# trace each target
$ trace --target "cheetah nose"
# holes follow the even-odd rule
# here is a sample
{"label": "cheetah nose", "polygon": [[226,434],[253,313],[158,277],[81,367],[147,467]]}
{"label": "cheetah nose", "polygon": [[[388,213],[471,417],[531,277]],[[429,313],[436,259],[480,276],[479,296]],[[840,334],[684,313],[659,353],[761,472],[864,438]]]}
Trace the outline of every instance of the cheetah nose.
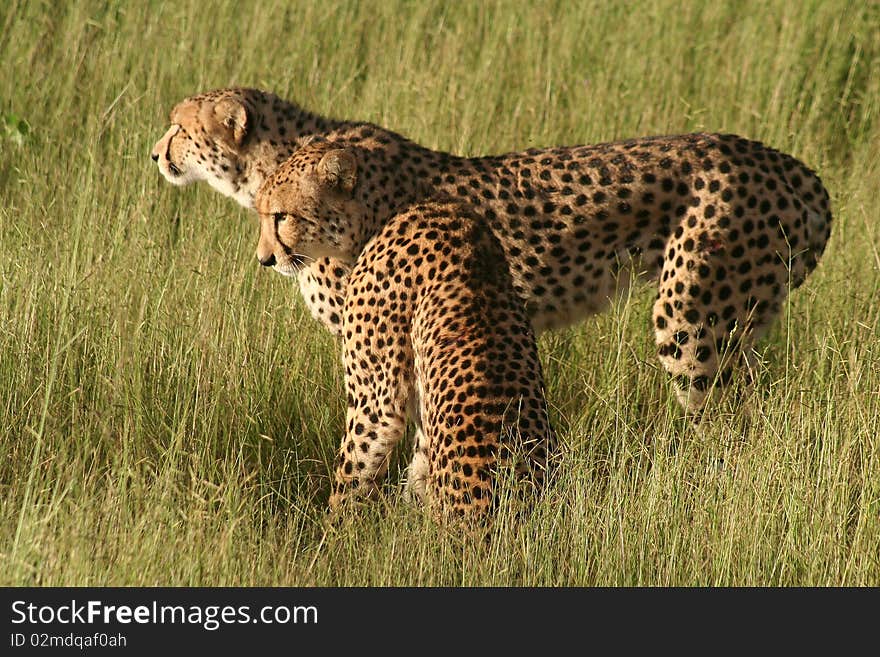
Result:
{"label": "cheetah nose", "polygon": [[276,264],[276,260],[274,254],[270,254],[270,255],[264,258],[259,258],[259,261],[262,266],[268,267],[272,266]]}
{"label": "cheetah nose", "polygon": [[151,157],[154,162],[157,162],[159,158],[159,154],[155,152],[153,152],[152,154],[151,152]]}

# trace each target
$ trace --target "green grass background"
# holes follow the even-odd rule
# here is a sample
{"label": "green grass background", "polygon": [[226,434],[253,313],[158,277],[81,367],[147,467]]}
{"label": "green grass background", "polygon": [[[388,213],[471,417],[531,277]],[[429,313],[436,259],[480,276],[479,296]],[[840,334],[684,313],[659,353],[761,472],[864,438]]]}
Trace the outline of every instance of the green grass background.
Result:
{"label": "green grass background", "polygon": [[[8,0],[0,5],[0,241],[0,585],[880,585],[880,209],[880,11],[877,4],[836,0],[717,2],[370,2],[348,1],[239,3]],[[822,263],[790,302],[761,347],[762,370],[746,416],[723,405],[698,427],[684,420],[655,357],[649,315],[653,293],[644,285],[602,315],[540,339],[552,410],[565,450],[560,476],[533,513],[519,520],[504,510],[483,539],[442,527],[399,501],[392,486],[388,502],[366,506],[329,529],[324,522],[330,466],[343,426],[342,380],[335,343],[308,315],[290,281],[259,267],[253,255],[258,231],[255,218],[203,185],[176,190],[161,179],[148,154],[175,102],[195,92],[234,84],[264,87],[326,115],[378,122],[435,148],[471,154],[697,130],[734,131],[790,152],[819,171],[832,196],[836,224]],[[396,484],[408,447],[390,478]]]}

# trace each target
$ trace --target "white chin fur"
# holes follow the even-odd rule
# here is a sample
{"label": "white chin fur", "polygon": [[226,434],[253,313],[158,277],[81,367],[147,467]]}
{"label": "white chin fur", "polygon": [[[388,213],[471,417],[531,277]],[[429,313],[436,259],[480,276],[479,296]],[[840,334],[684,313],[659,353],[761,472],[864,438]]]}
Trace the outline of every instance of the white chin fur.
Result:
{"label": "white chin fur", "polygon": [[159,167],[160,172],[167,181],[173,185],[178,186],[184,186],[196,181],[198,179],[189,172],[185,172],[177,175],[173,174],[160,164]]}
{"label": "white chin fur", "polygon": [[281,265],[277,264],[272,267],[275,271],[287,277],[294,277],[298,275],[299,269],[291,265]]}

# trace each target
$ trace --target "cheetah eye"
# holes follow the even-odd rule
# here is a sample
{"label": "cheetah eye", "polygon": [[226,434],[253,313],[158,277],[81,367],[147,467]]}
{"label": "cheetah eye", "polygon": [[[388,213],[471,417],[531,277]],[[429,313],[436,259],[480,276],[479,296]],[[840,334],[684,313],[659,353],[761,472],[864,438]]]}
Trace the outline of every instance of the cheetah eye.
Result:
{"label": "cheetah eye", "polygon": [[285,221],[286,217],[285,213],[281,212],[277,212],[275,213],[274,214],[274,219],[276,223],[281,223]]}

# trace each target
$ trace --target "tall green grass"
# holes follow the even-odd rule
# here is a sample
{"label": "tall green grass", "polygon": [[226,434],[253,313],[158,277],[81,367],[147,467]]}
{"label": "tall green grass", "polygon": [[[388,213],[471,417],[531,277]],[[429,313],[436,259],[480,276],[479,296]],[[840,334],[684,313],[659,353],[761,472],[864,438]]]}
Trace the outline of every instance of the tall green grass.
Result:
{"label": "tall green grass", "polygon": [[[0,129],[0,584],[75,585],[398,585],[880,585],[880,209],[880,10],[869,3],[818,0],[802,2],[403,2],[237,3],[91,1],[60,3],[7,0],[0,9],[0,117],[24,117],[30,130]],[[257,267],[255,218],[202,185],[178,190],[161,180],[148,154],[175,102],[194,92],[232,84],[261,86],[327,115],[376,121],[432,147],[470,154],[696,130],[735,131],[792,153],[818,170],[832,195],[836,224],[822,264],[793,296],[762,346],[760,380],[744,411],[723,405],[697,427],[684,420],[655,358],[649,318],[651,292],[642,285],[601,316],[540,340],[553,415],[565,449],[560,475],[531,515],[499,514],[488,541],[442,527],[400,501],[395,489],[408,447],[392,473],[387,502],[363,507],[332,527],[324,521],[331,463],[343,426],[342,380],[335,343],[309,316],[289,281]]]}

